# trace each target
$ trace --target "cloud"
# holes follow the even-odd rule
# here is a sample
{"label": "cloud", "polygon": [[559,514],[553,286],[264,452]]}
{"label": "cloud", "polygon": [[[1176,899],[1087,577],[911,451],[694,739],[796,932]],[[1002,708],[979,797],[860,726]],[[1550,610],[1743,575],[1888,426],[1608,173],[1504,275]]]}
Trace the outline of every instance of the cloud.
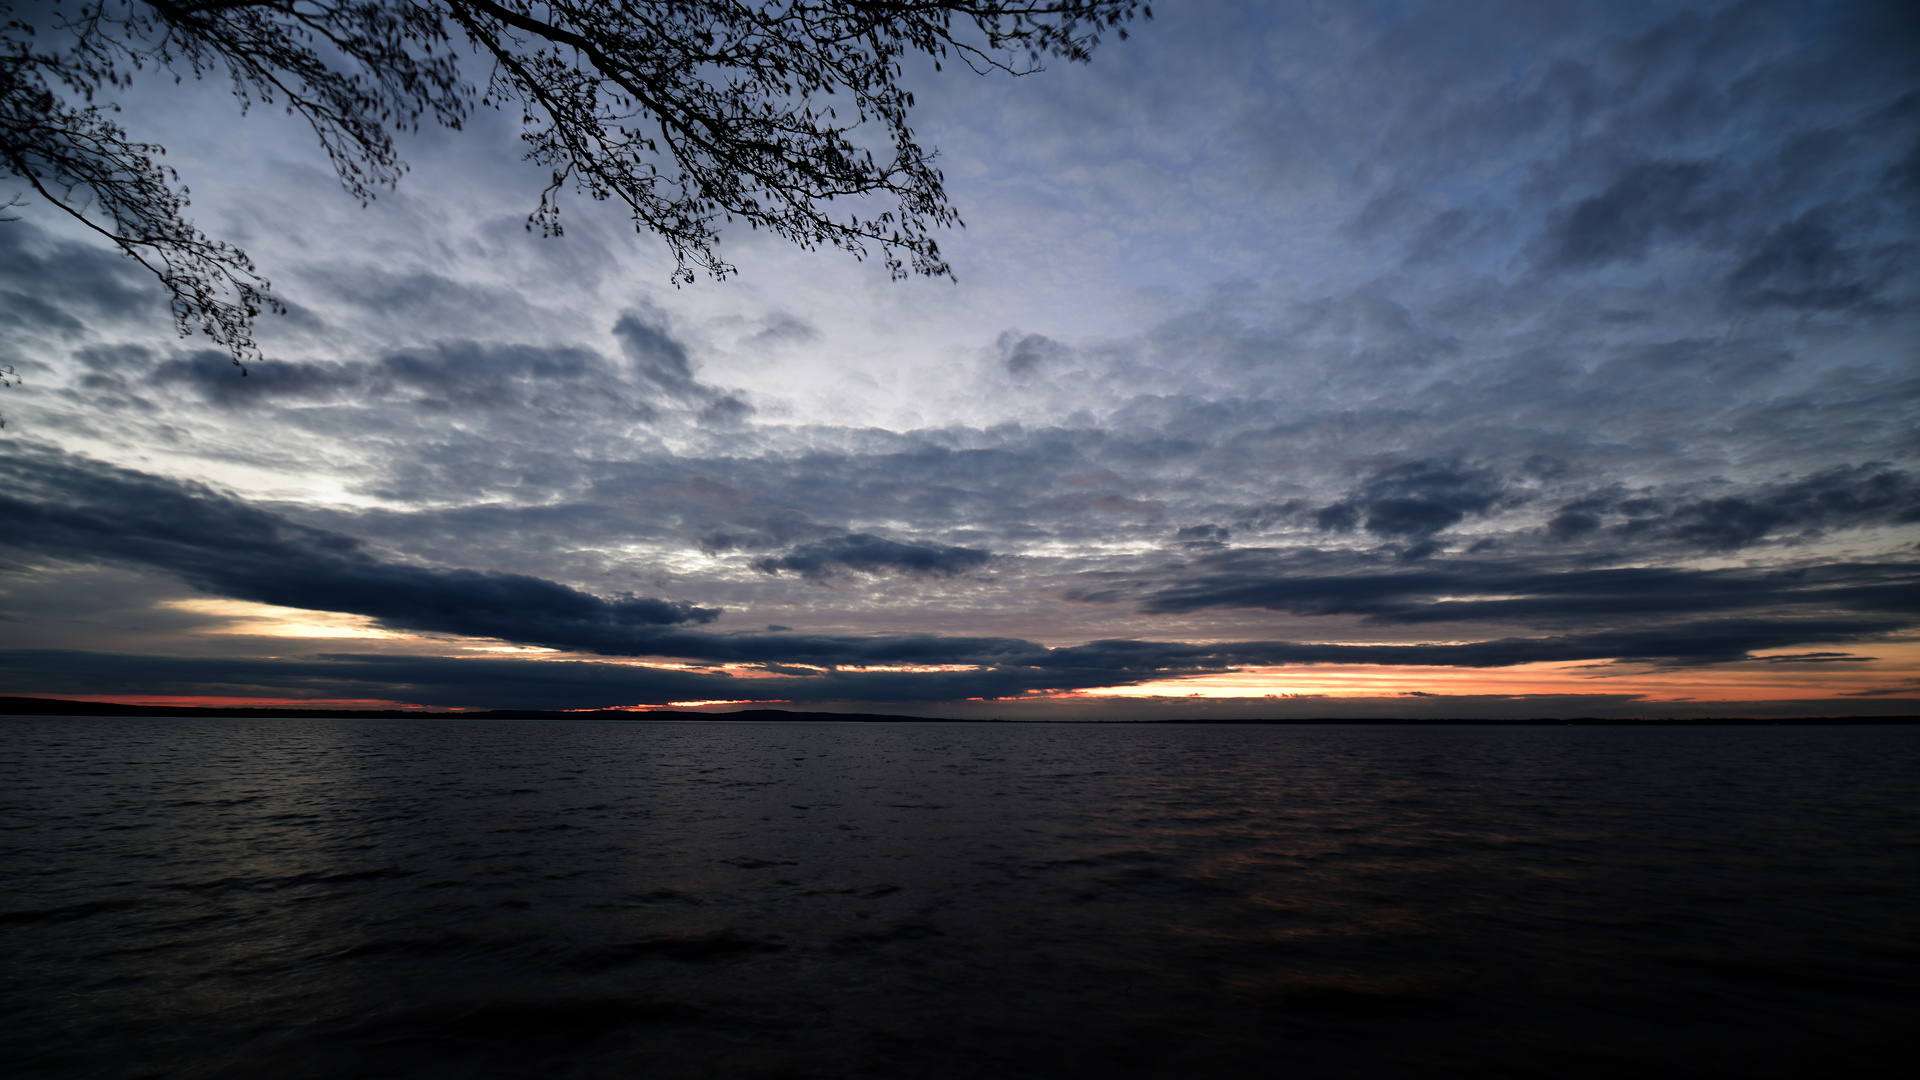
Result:
{"label": "cloud", "polygon": [[[724,424],[738,423],[754,413],[754,407],[736,396],[701,382],[695,376],[688,348],[668,332],[661,314],[650,309],[627,311],[614,325],[613,332],[634,372],[643,382],[668,397],[698,408],[700,418],[706,422]],[[787,337],[793,339],[802,332],[803,327],[787,327]]]}
{"label": "cloud", "polygon": [[1070,350],[1058,342],[1039,334],[1020,334],[1014,331],[1001,333],[995,345],[1001,363],[1009,374],[1021,377],[1035,375],[1045,367],[1056,365],[1070,354]]}
{"label": "cloud", "polygon": [[1231,528],[1214,523],[1205,523],[1177,529],[1174,541],[1181,543],[1207,545],[1218,545],[1227,543],[1231,537]]}
{"label": "cloud", "polygon": [[212,594],[280,606],[367,615],[397,629],[508,639],[563,648],[606,647],[621,641],[634,650],[669,626],[713,621],[721,612],[687,603],[626,595],[603,598],[528,575],[413,565],[376,558],[351,537],[305,526],[249,506],[199,485],[171,482],[25,443],[0,465],[7,477],[0,508],[14,525],[0,543],[49,558],[153,567]]}
{"label": "cloud", "polygon": [[759,558],[751,564],[762,573],[774,574],[789,570],[819,581],[848,570],[871,574],[898,573],[916,576],[949,577],[985,566],[993,558],[990,551],[956,546],[902,543],[863,533],[800,544],[782,555]]}
{"label": "cloud", "polygon": [[232,369],[212,362],[217,355],[202,351],[160,360],[142,358],[94,365],[102,371],[128,371],[159,386],[188,388],[209,403],[228,408],[265,408],[319,403],[404,404],[420,411],[459,415],[494,412],[550,416],[616,416],[639,420],[656,420],[658,393],[635,385],[618,366],[592,350],[575,346],[537,346],[452,340],[400,350],[363,362],[269,359],[252,365],[247,380],[234,379]]}
{"label": "cloud", "polygon": [[1552,216],[1537,242],[1536,262],[1549,270],[1591,270],[1619,262],[1642,262],[1656,238],[1687,238],[1717,218],[1716,208],[1697,196],[1708,176],[1708,167],[1697,161],[1654,161],[1630,167],[1602,192]]}
{"label": "cloud", "polygon": [[264,659],[228,657],[202,658],[57,650],[0,650],[0,682],[25,692],[82,697],[119,694],[397,700],[429,706],[547,709],[594,708],[686,700],[738,700],[743,681],[722,675],[601,662],[539,661],[348,654]]}
{"label": "cloud", "polygon": [[737,395],[702,382],[694,375],[687,347],[664,328],[630,312],[616,321],[612,332],[623,348],[615,358],[583,345],[477,341],[449,338],[385,351],[364,360],[296,359],[273,355],[250,366],[249,377],[242,379],[221,353],[205,349],[161,351],[141,346],[93,345],[75,353],[86,372],[76,396],[92,409],[123,407],[154,413],[163,394],[181,391],[222,409],[253,410],[323,407],[374,408],[403,406],[418,416],[440,415],[452,419],[490,414],[558,421],[657,422],[669,411],[681,411],[709,424],[735,425],[753,415],[756,409]]}
{"label": "cloud", "polygon": [[1875,639],[1909,627],[1919,620],[1895,616],[1815,617],[1800,618],[1720,619],[1541,637],[1496,639],[1465,643],[1353,644],[1260,641],[1194,645],[1132,640],[1095,642],[1082,646],[1051,650],[1037,661],[1038,666],[1058,670],[1157,675],[1226,669],[1248,665],[1344,664],[1496,668],[1532,663],[1564,663],[1603,660],[1615,663],[1686,667],[1752,660],[1752,652],[1815,641],[1840,642]]}
{"label": "cloud", "polygon": [[761,321],[761,328],[740,341],[740,346],[758,349],[767,349],[807,344],[820,340],[822,336],[818,328],[806,320],[780,311]]}
{"label": "cloud", "polygon": [[[818,665],[830,669],[902,664],[978,666],[971,672],[833,674],[841,684],[815,699],[943,700],[1084,687],[1250,664],[1360,663],[1492,667],[1523,663],[1609,660],[1689,666],[1746,659],[1753,651],[1816,642],[1866,641],[1912,625],[1920,605],[1920,573],[1907,566],[1826,567],[1798,572],[1623,570],[1516,575],[1510,566],[1475,566],[1316,578],[1216,574],[1147,597],[1145,610],[1167,612],[1226,606],[1265,606],[1319,614],[1356,613],[1381,622],[1629,620],[1629,625],[1570,634],[1443,644],[1359,645],[1268,641],[1198,645],[1121,639],[1050,649],[1018,638],[899,635],[711,634],[684,629],[716,618],[714,609],[632,596],[603,598],[526,575],[414,566],[375,559],[350,537],[304,527],[205,490],[28,447],[8,464],[10,487],[0,506],[23,526],[7,542],[47,556],[151,566],[218,595],[292,607],[357,613],[403,629],[481,636],[609,655],[658,655],[717,662]],[[866,551],[878,562],[940,558],[938,552],[847,536],[836,557],[853,567]],[[1453,593],[1507,593],[1489,601],[1436,599]],[[1250,553],[1238,552],[1214,560],[1246,563]],[[1767,608],[1766,618],[1726,617]]]}
{"label": "cloud", "polygon": [[[210,659],[125,653],[96,653],[54,650],[0,650],[0,683],[24,693],[85,698],[105,695],[266,697],[298,700],[385,699],[441,708],[588,709],[695,700],[777,700],[798,706],[898,704],[906,711],[953,715],[1085,715],[1086,702],[1033,699],[971,703],[964,699],[783,696],[801,685],[811,692],[875,690],[878,685],[862,679],[773,680],[603,662],[387,656],[362,653],[267,659]],[[1427,717],[1518,718],[1590,716],[1790,716],[1914,712],[1912,679],[1900,685],[1843,694],[1843,700],[1713,701],[1647,701],[1631,692],[1499,695],[1412,694],[1370,698],[1342,698],[1293,694],[1247,700],[1187,698],[1104,700],[1097,706],[1103,717]]]}
{"label": "cloud", "polygon": [[1462,558],[1411,570],[1389,569],[1379,555],[1243,549],[1195,560],[1174,582],[1140,594],[1140,610],[1155,614],[1182,614],[1213,608],[1257,608],[1310,616],[1357,615],[1375,624],[1459,623],[1541,625],[1628,621],[1644,623],[1671,618],[1755,611],[1859,612],[1865,627],[1881,626],[1886,613],[1920,609],[1920,567],[1906,562],[1838,563],[1768,570],[1649,567],[1579,568],[1544,560]]}
{"label": "cloud", "polygon": [[691,361],[685,346],[671,336],[653,313],[629,312],[620,317],[612,329],[637,375],[675,397],[700,397],[703,389],[694,378]]}
{"label": "cloud", "polygon": [[1912,256],[1906,245],[1847,242],[1847,235],[1870,234],[1868,229],[1839,229],[1834,221],[1843,215],[1835,206],[1815,208],[1760,235],[1747,249],[1744,260],[1727,275],[1726,290],[1735,301],[1745,307],[1777,306],[1811,311],[1852,309],[1876,300],[1895,277],[1900,263]]}
{"label": "cloud", "polygon": [[1714,551],[1730,551],[1755,544],[1786,531],[1874,525],[1902,525],[1920,522],[1920,487],[1908,473],[1879,462],[1830,468],[1801,479],[1757,485],[1736,493],[1710,496],[1630,490],[1617,486],[1567,502],[1547,524],[1548,533],[1562,540],[1597,534],[1605,527],[1610,538],[1638,539],[1663,538]]}
{"label": "cloud", "polygon": [[[829,635],[777,632],[722,634],[689,631],[720,613],[688,603],[630,596],[605,598],[525,575],[412,565],[375,558],[351,537],[294,523],[195,485],[162,480],[28,445],[5,464],[9,484],[0,506],[19,527],[6,543],[49,558],[150,566],[217,595],[283,606],[355,613],[400,629],[487,637],[606,655],[675,657],[717,663],[819,666],[843,684],[815,699],[946,700],[1087,687],[1250,664],[1359,663],[1488,667],[1546,661],[1620,660],[1676,665],[1730,662],[1763,648],[1872,639],[1912,625],[1920,603],[1920,573],[1907,566],[1833,566],[1794,572],[1647,570],[1518,573],[1508,565],[1468,565],[1378,574],[1272,575],[1286,560],[1242,550],[1199,559],[1216,571],[1144,598],[1143,610],[1166,613],[1217,607],[1270,607],[1317,614],[1361,614],[1376,622],[1616,622],[1617,626],[1576,633],[1441,644],[1323,644],[1269,641],[1190,644],[1117,639],[1053,649],[1019,638],[917,634]],[[854,536],[824,546],[817,565],[918,569],[984,562],[985,553],[914,547]],[[898,665],[973,665],[978,670],[912,673],[837,670]],[[1453,600],[1450,595],[1497,592],[1500,599]],[[1766,618],[1732,617],[1760,609]]]}
{"label": "cloud", "polygon": [[26,220],[0,221],[0,301],[0,325],[15,334],[50,333],[71,339],[81,338],[89,326],[141,317],[162,317],[165,309],[159,290],[146,270],[119,252],[56,237]]}
{"label": "cloud", "polygon": [[[0,650],[0,682],[23,693],[94,695],[123,693],[380,697],[440,705],[539,708],[582,708],[692,700],[782,700],[792,702],[954,702],[1092,689],[1249,666],[1378,665],[1496,668],[1519,664],[1594,661],[1685,668],[1755,659],[1753,652],[1811,641],[1847,641],[1883,636],[1912,622],[1886,617],[1880,620],[1707,620],[1652,629],[1454,643],[1371,645],[1262,641],[1209,644],[1111,640],[1051,649],[1012,639],[947,638],[930,635],[875,637],[677,634],[664,641],[666,654],[754,664],[764,673],[744,675],[581,660],[474,659],[384,654],[335,654],[279,659],[146,657],[58,650]],[[948,666],[946,671],[866,670],[915,664]]]}
{"label": "cloud", "polygon": [[[1712,5],[1593,7],[1546,23],[1503,5],[1456,5],[1417,14],[1381,33],[1362,54],[1374,116],[1343,115],[1353,132],[1387,132],[1349,153],[1367,162],[1365,193],[1344,226],[1347,236],[1400,246],[1407,272],[1427,274],[1496,267],[1552,291],[1585,285],[1699,288],[1738,312],[1877,310],[1912,280],[1908,190],[1920,113],[1920,84],[1895,42],[1912,42],[1912,16],[1886,3],[1809,4],[1752,0]],[[1452,32],[1475,25],[1471,46]],[[1334,110],[1359,106],[1329,99]],[[1503,170],[1512,183],[1488,179]]]}
{"label": "cloud", "polygon": [[1491,471],[1424,459],[1382,469],[1344,501],[1317,511],[1314,520],[1323,530],[1346,531],[1362,520],[1366,530],[1380,536],[1399,539],[1423,539],[1461,522],[1471,513],[1485,513],[1501,501],[1505,493]]}

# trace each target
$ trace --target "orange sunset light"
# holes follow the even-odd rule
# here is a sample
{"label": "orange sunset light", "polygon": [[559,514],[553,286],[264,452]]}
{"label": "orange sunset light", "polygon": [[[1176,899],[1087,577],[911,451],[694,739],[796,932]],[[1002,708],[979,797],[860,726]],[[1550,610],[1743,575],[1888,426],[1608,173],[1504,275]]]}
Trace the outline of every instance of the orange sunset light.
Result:
{"label": "orange sunset light", "polygon": [[1892,687],[1920,673],[1920,645],[1904,642],[1871,650],[1877,659],[1856,662],[1771,660],[1764,657],[1742,663],[1683,669],[1658,669],[1635,665],[1539,663],[1492,669],[1475,669],[1405,666],[1310,666],[1264,667],[1155,680],[1137,684],[1083,689],[1070,696],[1251,698],[1269,695],[1308,694],[1334,697],[1383,697],[1418,692],[1446,695],[1636,694],[1655,701],[1704,700],[1745,701],[1824,698]]}

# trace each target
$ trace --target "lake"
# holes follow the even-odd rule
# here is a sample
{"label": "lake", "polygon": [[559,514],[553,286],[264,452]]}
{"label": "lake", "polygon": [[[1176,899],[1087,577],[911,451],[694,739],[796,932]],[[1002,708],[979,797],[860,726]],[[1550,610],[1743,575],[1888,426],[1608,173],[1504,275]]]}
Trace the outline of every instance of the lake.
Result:
{"label": "lake", "polygon": [[0,717],[1,1053],[17,1075],[57,1077],[1339,1077],[1912,1076],[1920,995],[1920,730],[1912,727],[1642,727],[440,721]]}

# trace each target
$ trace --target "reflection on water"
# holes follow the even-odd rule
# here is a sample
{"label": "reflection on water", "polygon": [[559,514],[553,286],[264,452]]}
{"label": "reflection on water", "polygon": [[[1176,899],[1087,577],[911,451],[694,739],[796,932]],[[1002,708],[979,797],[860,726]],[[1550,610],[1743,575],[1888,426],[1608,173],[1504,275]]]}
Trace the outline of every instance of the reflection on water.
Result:
{"label": "reflection on water", "polygon": [[1894,728],[1422,728],[299,721],[10,718],[0,722],[0,933],[1,1055],[34,1076],[1115,1076],[1333,1076],[1904,1075],[1914,1060],[1910,1018],[1920,1000],[1914,803],[1920,731]]}

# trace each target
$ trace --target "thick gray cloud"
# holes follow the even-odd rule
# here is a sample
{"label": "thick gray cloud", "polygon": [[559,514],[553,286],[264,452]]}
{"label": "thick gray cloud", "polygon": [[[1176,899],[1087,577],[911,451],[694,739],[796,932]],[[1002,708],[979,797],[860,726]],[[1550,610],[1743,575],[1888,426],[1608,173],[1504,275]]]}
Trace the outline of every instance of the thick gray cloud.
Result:
{"label": "thick gray cloud", "polygon": [[1315,511],[1314,520],[1323,530],[1346,531],[1361,523],[1368,532],[1385,537],[1423,539],[1460,523],[1470,514],[1483,514],[1500,502],[1504,494],[1496,477],[1487,472],[1453,463],[1415,461],[1390,467],[1373,476],[1348,499]]}
{"label": "thick gray cloud", "polygon": [[1697,569],[1677,567],[1625,567],[1593,569],[1542,560],[1449,560],[1410,570],[1319,552],[1242,550],[1199,558],[1178,573],[1179,580],[1132,597],[1118,590],[1079,595],[1090,602],[1135,599],[1150,613],[1179,613],[1218,607],[1256,607],[1308,615],[1361,615],[1369,622],[1394,624],[1450,622],[1539,626],[1628,624],[1650,625],[1669,618],[1756,612],[1832,615],[1842,611],[1858,613],[1864,633],[1886,629],[1886,616],[1920,610],[1919,569],[1907,562],[1860,564],[1838,562],[1776,570]]}
{"label": "thick gray cloud", "polygon": [[990,561],[991,553],[984,550],[946,545],[906,544],[862,533],[802,544],[780,555],[754,559],[753,568],[769,574],[791,571],[812,579],[825,579],[849,570],[872,574],[891,573],[938,576],[949,576],[982,567]]}
{"label": "thick gray cloud", "polygon": [[[832,639],[769,635],[678,635],[670,647],[716,660],[752,661],[769,674],[744,677],[721,671],[692,671],[586,661],[462,659],[389,654],[326,654],[303,658],[187,658],[31,650],[0,650],[0,671],[12,686],[33,686],[38,693],[247,695],[304,690],[302,695],[399,697],[431,704],[509,708],[580,708],[695,701],[873,702],[930,704],[1124,685],[1163,677],[1225,671],[1248,665],[1375,664],[1489,669],[1528,663],[1597,661],[1678,669],[1750,659],[1753,650],[1787,647],[1805,640],[1833,641],[1884,635],[1912,621],[1888,618],[1875,625],[1855,619],[1784,624],[1776,620],[1721,620],[1684,624],[1649,633],[1616,632],[1455,644],[1359,645],[1283,642],[1245,642],[1206,646],[1135,640],[1102,641],[1049,650],[1028,642],[927,637]],[[920,671],[868,670],[872,665],[945,664],[960,670]],[[1813,662],[1855,659],[1849,654],[1823,652]]]}
{"label": "thick gray cloud", "polygon": [[1795,481],[1759,485],[1747,491],[1708,495],[1695,492],[1677,496],[1644,490],[1631,492],[1618,486],[1564,503],[1546,526],[1554,536],[1570,539],[1596,533],[1604,528],[1614,537],[1627,540],[1642,537],[1667,538],[1717,551],[1736,550],[1782,532],[1877,524],[1908,524],[1920,522],[1920,488],[1907,473],[1878,464],[1836,467]]}
{"label": "thick gray cloud", "polygon": [[455,417],[492,413],[554,421],[650,422],[660,420],[663,410],[686,410],[705,420],[739,421],[755,411],[738,397],[702,383],[692,370],[685,347],[665,329],[630,311],[613,322],[613,334],[622,344],[621,356],[610,357],[584,346],[437,340],[357,361],[276,359],[253,365],[244,379],[212,349],[165,352],[143,347],[93,348],[78,355],[88,372],[81,384],[84,397],[94,406],[122,402],[147,412],[161,407],[161,396],[183,392],[213,406],[254,411],[322,406],[381,406]]}
{"label": "thick gray cloud", "polygon": [[216,595],[274,605],[364,614],[395,628],[514,639],[564,647],[627,642],[632,649],[665,626],[712,621],[720,612],[686,603],[630,596],[602,598],[524,574],[417,566],[373,557],[351,537],[299,525],[202,488],[171,482],[21,444],[5,463],[0,509],[13,525],[1,543],[46,557],[150,566]]}
{"label": "thick gray cloud", "polygon": [[123,318],[160,311],[161,293],[140,267],[117,254],[84,244],[52,238],[29,222],[15,220],[0,229],[0,290],[7,303],[0,307],[0,319],[11,329],[46,329],[71,332],[81,330],[89,320]]}
{"label": "thick gray cloud", "polygon": [[[766,680],[738,680],[704,673],[633,669],[624,665],[576,661],[539,663],[340,654],[298,659],[208,661],[166,656],[22,650],[0,652],[0,679],[70,695],[204,693],[213,687],[232,696],[289,699],[402,699],[430,706],[544,709],[625,707],[643,700],[723,700],[710,695],[729,691],[761,695]],[[1424,718],[1478,717],[1797,716],[1832,714],[1834,700],[1648,702],[1635,693],[1475,695],[1410,691],[1399,695],[1360,698],[1290,695],[1250,703],[1186,698],[1142,702],[1140,715],[1163,717]],[[1046,700],[930,703],[910,700],[884,703],[916,715],[1087,717],[1085,706],[1069,705],[1063,710]],[[1911,679],[1907,685],[1870,691],[1840,703],[1848,713],[1912,714],[1920,704]],[[755,696],[730,699],[844,707],[875,702],[875,698],[812,701]]]}
{"label": "thick gray cloud", "polygon": [[[156,568],[215,596],[370,616],[393,628],[478,636],[600,654],[832,668],[898,664],[975,665],[978,671],[901,675],[836,674],[834,689],[823,692],[806,679],[769,683],[763,689],[822,701],[884,695],[885,700],[941,700],[1089,687],[1244,665],[1343,663],[1495,667],[1526,663],[1606,660],[1688,665],[1746,660],[1754,650],[1881,638],[1920,622],[1920,572],[1908,565],[1838,565],[1770,573],[1675,569],[1555,570],[1502,563],[1459,563],[1431,569],[1309,575],[1300,555],[1245,550],[1202,555],[1185,572],[1189,580],[1139,598],[1147,612],[1189,612],[1214,607],[1262,607],[1316,615],[1358,614],[1382,623],[1580,624],[1607,628],[1541,637],[1506,637],[1463,644],[1355,645],[1259,641],[1202,645],[1114,639],[1058,649],[1005,637],[689,632],[684,626],[713,622],[719,610],[632,596],[603,598],[527,575],[419,566],[374,557],[350,537],[297,524],[194,485],[173,483],[27,445],[6,467],[0,506],[19,527],[4,542],[23,551],[70,561],[100,561]],[[847,568],[947,572],[985,560],[982,551],[912,547],[857,535],[810,547]],[[1449,600],[1460,593],[1506,594],[1498,600]]]}
{"label": "thick gray cloud", "polygon": [[1638,263],[1645,260],[1655,239],[1685,238],[1700,232],[1715,216],[1713,208],[1703,205],[1696,196],[1709,171],[1702,163],[1687,161],[1656,161],[1633,166],[1619,176],[1604,190],[1550,216],[1546,231],[1538,237],[1539,249],[1536,259],[1546,270],[1594,269],[1618,262]]}

